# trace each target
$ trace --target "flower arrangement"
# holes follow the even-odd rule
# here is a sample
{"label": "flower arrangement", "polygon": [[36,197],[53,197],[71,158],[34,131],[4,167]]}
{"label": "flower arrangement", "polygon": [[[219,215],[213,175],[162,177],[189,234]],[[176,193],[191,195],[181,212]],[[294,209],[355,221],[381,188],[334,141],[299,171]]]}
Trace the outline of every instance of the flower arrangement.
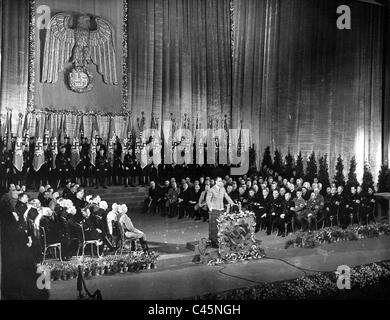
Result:
{"label": "flower arrangement", "polygon": [[63,262],[57,261],[49,261],[45,262],[51,273],[51,277],[53,281],[62,279],[65,280],[76,278],[78,273],[78,266],[81,265],[82,272],[86,278],[94,276],[99,276],[105,274],[113,274],[127,272],[139,272],[140,270],[151,269],[156,269],[156,262],[159,256],[159,253],[153,251],[148,254],[141,251],[139,252],[132,252],[127,255],[116,256],[114,255],[108,255],[100,258],[90,257],[84,257],[80,259],[74,259],[70,261]]}
{"label": "flower arrangement", "polygon": [[67,199],[60,198],[57,202],[57,203],[61,209],[66,211],[66,213],[73,215],[77,214],[76,213],[76,209],[71,200]]}
{"label": "flower arrangement", "polygon": [[324,243],[330,243],[342,241],[348,241],[369,238],[377,237],[383,235],[390,235],[390,224],[384,223],[374,223],[367,225],[354,225],[350,226],[345,229],[341,229],[340,227],[328,227],[311,233],[305,232],[299,232],[295,239],[289,240],[285,243],[285,248],[293,247],[312,248],[316,247]]}
{"label": "flower arrangement", "polygon": [[292,280],[270,283],[244,288],[236,289],[218,293],[195,297],[196,300],[279,300],[290,299],[298,300],[317,299],[331,299],[368,298],[373,299],[378,298],[382,299],[390,293],[390,261],[384,261],[351,268],[351,290],[340,290],[337,286],[337,274],[334,272],[323,272],[313,275],[305,276]]}
{"label": "flower arrangement", "polygon": [[250,211],[244,211],[240,210],[235,213],[224,212],[226,213],[220,215],[217,220],[218,224],[218,239],[219,249],[218,254],[219,255],[208,261],[208,265],[216,265],[226,263],[233,263],[246,260],[258,259],[264,256],[264,251],[258,247],[254,234],[256,224],[255,221],[255,214]]}
{"label": "flower arrangement", "polygon": [[87,195],[86,198],[86,202],[89,202],[87,203],[91,204],[100,205],[98,204],[102,201],[100,196],[99,195],[93,196],[95,195]]}

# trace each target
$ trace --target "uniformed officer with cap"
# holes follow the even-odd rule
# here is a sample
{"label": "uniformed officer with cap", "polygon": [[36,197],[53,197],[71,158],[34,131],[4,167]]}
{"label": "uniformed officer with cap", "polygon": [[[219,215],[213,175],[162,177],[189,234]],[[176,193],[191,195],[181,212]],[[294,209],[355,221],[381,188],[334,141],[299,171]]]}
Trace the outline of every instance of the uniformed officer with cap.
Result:
{"label": "uniformed officer with cap", "polygon": [[100,148],[96,158],[96,165],[95,169],[96,171],[96,189],[98,189],[99,185],[99,184],[104,187],[102,188],[107,188],[106,183],[107,177],[109,173],[109,162],[103,148]]}
{"label": "uniformed officer with cap", "polygon": [[71,161],[70,157],[67,157],[66,152],[66,146],[63,144],[59,147],[60,151],[56,158],[55,163],[56,161],[57,177],[57,187],[61,186],[59,185],[64,185],[66,180],[71,178],[72,176],[72,172]]}

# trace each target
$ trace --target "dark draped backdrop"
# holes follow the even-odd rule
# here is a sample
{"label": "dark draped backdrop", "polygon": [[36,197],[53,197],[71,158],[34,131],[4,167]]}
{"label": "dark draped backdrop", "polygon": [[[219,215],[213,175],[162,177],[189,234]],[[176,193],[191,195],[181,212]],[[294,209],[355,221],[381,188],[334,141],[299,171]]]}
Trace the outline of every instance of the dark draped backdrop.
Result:
{"label": "dark draped backdrop", "polygon": [[[389,144],[390,112],[384,106],[389,105],[389,50],[387,46],[389,8],[357,1],[315,0],[128,0],[128,105],[135,119],[144,111],[148,126],[152,111],[161,122],[172,117],[180,124],[185,114],[194,122],[198,116],[203,129],[211,119],[220,121],[227,115],[235,129],[243,120],[243,126],[250,129],[251,140],[257,150],[257,163],[261,161],[263,150],[269,144],[273,150],[278,147],[285,155],[289,148],[294,155],[301,149],[304,156],[313,150],[318,154],[328,154],[330,158],[330,169],[334,170],[335,158],[340,153],[347,162],[355,153],[358,161],[358,174],[361,175],[363,162],[368,159],[376,176],[381,160],[388,158]],[[3,118],[7,107],[11,107],[16,113],[26,109],[28,70],[28,0],[2,0],[1,23],[0,107]],[[336,29],[337,5],[349,5],[352,13],[352,30],[340,30]],[[119,33],[122,21],[112,21]],[[113,109],[120,112],[119,104]],[[37,105],[39,109],[48,105]],[[111,99],[117,101],[117,95]]]}
{"label": "dark draped backdrop", "polygon": [[[233,70],[233,121],[237,124],[240,118],[251,128],[254,142],[260,152],[268,145],[273,148],[279,148],[285,154],[289,148],[295,155],[300,149],[304,156],[313,150],[318,154],[328,154],[330,158],[330,169],[334,168],[336,156],[340,153],[347,162],[352,155],[356,154],[359,172],[361,176],[364,161],[368,160],[376,173],[381,160],[383,52],[384,37],[383,39],[384,8],[357,1],[312,0],[235,0]],[[336,7],[342,4],[350,6],[352,14],[352,30],[337,30],[336,25]]]}
{"label": "dark draped backdrop", "polygon": [[11,108],[17,112],[24,112],[27,105],[28,66],[29,42],[29,5],[28,1],[22,0],[1,0],[1,25],[0,23],[1,30],[0,34],[1,40],[1,54],[0,77],[0,110],[3,117],[6,108]]}
{"label": "dark draped backdrop", "polygon": [[196,121],[198,115],[202,128],[206,128],[207,120],[213,118],[220,120],[224,115],[231,116],[231,62],[230,39],[230,21],[229,0],[129,0],[129,7],[129,88],[130,106],[136,116],[144,111],[148,122],[152,111],[159,119],[169,120],[171,112],[179,125],[185,114]]}

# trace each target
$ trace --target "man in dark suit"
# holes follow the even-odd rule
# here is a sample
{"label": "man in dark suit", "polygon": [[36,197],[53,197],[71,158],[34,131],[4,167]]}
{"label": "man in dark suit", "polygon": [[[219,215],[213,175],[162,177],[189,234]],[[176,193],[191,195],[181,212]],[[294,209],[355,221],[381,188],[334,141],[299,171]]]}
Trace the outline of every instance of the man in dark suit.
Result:
{"label": "man in dark suit", "polygon": [[148,196],[145,200],[144,203],[144,207],[142,212],[145,213],[152,209],[153,214],[155,214],[161,199],[161,193],[159,189],[159,188],[154,181],[150,181],[150,187],[148,192]]}
{"label": "man in dark suit", "polygon": [[[281,214],[282,216],[284,207],[283,204],[283,199],[279,197],[279,193],[277,190],[273,190],[273,198],[270,204],[270,213],[268,217],[269,220],[267,226],[267,235],[271,234],[272,225],[273,226],[279,227],[280,223],[279,219]],[[280,234],[282,230],[278,230]]]}
{"label": "man in dark suit", "polygon": [[193,209],[191,205],[190,206],[191,196],[191,191],[189,187],[187,182],[184,182],[182,186],[182,191],[180,192],[178,200],[179,204],[179,217],[177,218],[181,219],[186,215],[192,218],[193,216]]}

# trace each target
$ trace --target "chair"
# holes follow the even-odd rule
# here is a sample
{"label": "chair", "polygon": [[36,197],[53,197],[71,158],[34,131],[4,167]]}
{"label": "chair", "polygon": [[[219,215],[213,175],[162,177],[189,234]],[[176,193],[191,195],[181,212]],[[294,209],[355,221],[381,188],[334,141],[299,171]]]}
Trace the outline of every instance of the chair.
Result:
{"label": "chair", "polygon": [[[84,227],[82,223],[79,223],[81,224],[77,224],[80,226],[82,235],[82,256],[84,256],[85,248],[89,245],[91,249],[91,256],[93,256],[94,252],[93,247],[96,246],[97,254],[98,258],[102,256],[99,251],[99,247],[103,245],[102,241],[100,239],[86,240],[85,237]],[[79,256],[80,247],[79,245],[77,252],[77,256]]]}
{"label": "chair", "polygon": [[59,259],[62,263],[62,250],[61,243],[58,242],[49,244],[47,242],[46,232],[44,228],[42,227],[40,227],[42,238],[43,236],[43,255],[42,264],[45,262],[46,258],[46,254],[49,249],[54,249],[54,254],[56,261],[57,259],[57,249],[59,252]]}
{"label": "chair", "polygon": [[[120,247],[115,251],[115,255],[117,255],[119,251],[121,256],[124,253],[122,252],[129,253],[132,251],[131,249],[133,241],[135,242],[135,245],[138,238],[130,237],[132,238],[126,238],[125,236],[125,232],[124,228],[122,224],[118,222],[113,222],[117,224],[118,229],[120,233]],[[127,248],[126,249],[126,244],[129,247]]]}

